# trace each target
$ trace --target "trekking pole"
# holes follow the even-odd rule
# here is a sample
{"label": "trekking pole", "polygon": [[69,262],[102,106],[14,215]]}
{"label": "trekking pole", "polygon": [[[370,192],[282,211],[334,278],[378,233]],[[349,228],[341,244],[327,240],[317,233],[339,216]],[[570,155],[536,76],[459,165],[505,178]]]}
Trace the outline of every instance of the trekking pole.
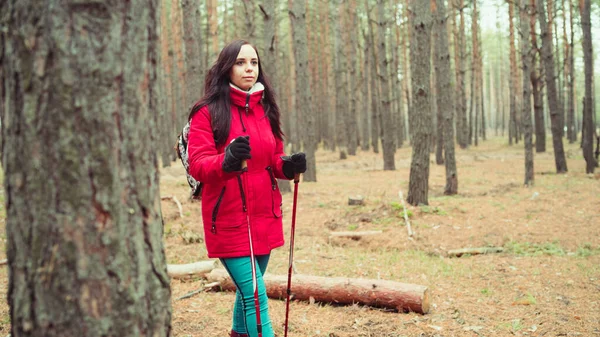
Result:
{"label": "trekking pole", "polygon": [[[256,259],[254,253],[252,235],[251,225],[247,207],[245,193],[242,187],[243,204],[244,210],[246,213],[246,220],[248,228],[248,233],[250,253],[250,258],[252,274],[253,291],[254,297],[254,302],[256,314],[256,321],[257,327],[258,337],[262,337],[262,327],[260,313],[260,304],[258,294],[257,274],[256,267]],[[248,187],[247,178],[247,174],[243,174],[247,172],[247,164],[245,160],[242,163],[242,174],[245,186]]]}
{"label": "trekking pole", "polygon": [[284,337],[288,337],[288,325],[289,309],[291,289],[291,279],[293,267],[293,255],[294,249],[295,229],[296,209],[299,178],[300,174],[295,174],[294,179],[293,209],[292,212],[291,234],[290,239],[289,265],[288,272],[287,289],[286,310],[284,330]]}

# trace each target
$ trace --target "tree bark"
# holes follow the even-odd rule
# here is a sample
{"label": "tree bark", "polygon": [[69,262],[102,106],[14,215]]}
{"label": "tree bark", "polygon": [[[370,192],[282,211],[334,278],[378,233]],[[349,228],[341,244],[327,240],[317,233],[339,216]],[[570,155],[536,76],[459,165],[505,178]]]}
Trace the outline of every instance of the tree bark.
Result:
{"label": "tree bark", "polygon": [[[304,301],[314,300],[320,302],[351,305],[356,303],[376,307],[393,309],[402,312],[414,312],[424,314],[429,313],[430,303],[428,286],[403,283],[393,281],[337,277],[324,277],[294,274],[291,283],[293,299]],[[268,297],[278,299],[285,299],[287,295],[287,275],[277,275],[265,274],[264,278]],[[235,286],[224,269],[214,269],[208,276],[209,282],[219,282],[222,289],[235,292]]]}
{"label": "tree bark", "polygon": [[475,146],[478,146],[478,140],[480,132],[479,127],[479,121],[481,113],[480,104],[480,95],[481,91],[480,88],[481,84],[480,79],[480,74],[481,70],[479,66],[479,56],[480,58],[478,35],[479,28],[478,23],[478,11],[477,6],[478,0],[472,0],[473,7],[471,31],[472,39],[472,60],[472,91],[471,96],[472,98],[471,105],[474,111],[475,118],[472,122],[472,135],[474,139]]}
{"label": "tree bark", "polygon": [[533,136],[531,112],[531,89],[530,78],[526,75],[531,73],[532,69],[532,54],[530,44],[530,17],[528,0],[520,0],[520,13],[521,43],[521,54],[523,75],[522,80],[523,87],[522,118],[522,123],[524,135],[525,161],[525,171],[524,184],[531,187],[534,183],[534,161],[533,146],[532,142]]}
{"label": "tree bark", "polygon": [[200,24],[201,22],[200,8],[198,2],[191,0],[181,0],[183,27],[183,39],[185,46],[185,96],[187,100],[184,104],[186,112],[190,110],[191,106],[203,96],[204,68],[201,67],[201,60],[205,57],[202,52],[201,48],[202,32]]}
{"label": "tree bark", "polygon": [[344,4],[344,0],[337,0],[332,13],[335,22],[334,29],[335,62],[334,66],[335,72],[335,82],[336,107],[335,111],[336,121],[336,142],[339,148],[340,154],[340,159],[345,159],[347,156],[349,140],[350,136],[348,126],[348,120],[350,117],[350,107],[351,103],[349,97],[348,86],[349,80],[348,75],[347,54],[347,44],[344,39],[344,35],[341,30],[345,30],[344,16],[347,12]]}
{"label": "tree bark", "polygon": [[430,95],[429,91],[430,77],[430,29],[432,20],[428,0],[416,0],[411,2],[411,12],[410,23],[412,28],[410,53],[411,59],[412,86],[414,91],[413,111],[411,114],[413,130],[413,148],[407,202],[412,205],[428,204],[428,194],[430,139],[430,135],[432,131],[432,114],[430,106]]}
{"label": "tree bark", "polygon": [[582,44],[583,46],[584,60],[585,92],[584,101],[583,124],[585,128],[582,135],[583,139],[583,155],[586,162],[586,173],[593,173],[597,164],[596,160],[593,155],[595,127],[593,117],[593,92],[592,88],[593,74],[593,53],[591,25],[591,5],[590,0],[582,0],[581,17],[581,23],[583,34]]}
{"label": "tree bark", "polygon": [[[375,29],[374,29],[371,16],[367,14],[368,28],[368,40],[367,42],[370,46],[371,53],[369,61],[370,74],[369,78],[371,94],[370,96],[371,110],[371,144],[374,153],[379,153],[380,118],[380,108],[379,104],[380,90],[378,78],[377,61],[377,56],[375,40]],[[366,13],[371,13],[371,8],[369,7],[368,0],[365,0]]]}
{"label": "tree bark", "polygon": [[513,1],[508,1],[509,5],[509,49],[510,67],[509,94],[510,103],[509,124],[509,145],[513,145],[513,138],[518,143],[517,129],[516,106],[516,77],[517,68],[516,61],[515,39],[514,30],[514,5]]}
{"label": "tree bark", "polygon": [[574,30],[573,7],[572,0],[567,0],[569,4],[569,13],[570,37],[568,61],[568,82],[567,117],[568,137],[570,143],[573,143],[577,141],[577,132],[575,114],[575,106],[574,85],[575,81],[574,58]]}
{"label": "tree bark", "polygon": [[344,70],[347,77],[348,89],[348,94],[346,98],[349,102],[347,116],[345,123],[347,136],[346,141],[346,146],[349,155],[356,155],[356,151],[358,146],[358,128],[357,124],[358,94],[360,80],[356,70],[358,66],[357,61],[357,53],[360,51],[356,47],[358,43],[357,41],[358,31],[358,21],[356,0],[347,0],[348,10],[345,17],[346,19],[345,31],[347,32],[345,42],[348,68]]}
{"label": "tree bark", "polygon": [[[535,15],[529,15],[530,25],[531,44],[532,52],[532,59],[530,76],[534,105],[535,127],[535,145],[537,153],[541,153],[546,151],[546,134],[542,91],[541,72],[542,74],[541,62],[539,65],[539,73],[538,70],[538,55],[540,55],[537,41],[536,24],[536,19]],[[529,0],[529,7],[532,13],[536,12],[535,0]]]}
{"label": "tree bark", "polygon": [[91,3],[50,1],[10,0],[0,4],[5,19],[2,63],[7,108],[2,118],[2,137],[4,141],[3,163],[6,204],[7,253],[9,269],[8,299],[12,337],[147,336],[169,336],[171,331],[170,289],[162,238],[157,149],[158,142],[157,79],[159,1],[150,0],[134,2],[112,1]]}
{"label": "tree bark", "polygon": [[434,2],[432,6],[432,14],[435,18],[431,36],[432,40],[432,51],[431,49],[434,70],[431,75],[432,87],[432,96],[438,99],[432,99],[432,109],[435,114],[435,136],[435,143],[432,145],[435,150],[436,165],[443,165],[444,163],[443,153],[444,139],[444,110],[448,108],[439,104],[440,92],[438,75],[439,77],[440,57],[440,51],[437,44],[440,34],[447,34],[438,24],[438,12],[437,3]]}
{"label": "tree bark", "polygon": [[[544,1],[537,0],[537,8],[538,20],[540,24],[540,29],[542,33],[542,54],[545,70],[547,97],[548,106],[550,110],[551,125],[555,163],[557,173],[565,173],[568,171],[560,129],[562,128],[560,117],[562,114],[562,108],[557,101],[557,91],[555,77],[555,67],[553,55],[552,36],[552,25],[546,21]],[[549,6],[551,9],[551,1],[548,1]]]}
{"label": "tree bark", "polygon": [[460,147],[464,149],[468,147],[468,127],[466,107],[466,88],[465,79],[466,75],[465,62],[466,55],[465,30],[465,26],[464,11],[465,7],[464,0],[459,0],[459,26],[458,31],[455,37],[455,54],[456,66],[457,88],[457,95],[456,99],[457,105],[457,121],[456,125],[457,133],[457,141]]}
{"label": "tree bark", "polygon": [[381,134],[382,148],[384,165],[383,170],[395,170],[395,161],[396,143],[395,145],[396,135],[395,128],[391,106],[391,98],[389,82],[389,74],[388,65],[386,36],[387,24],[385,0],[377,0],[377,20],[378,26],[376,39],[377,43],[379,72],[378,76],[381,90],[380,95],[380,110],[382,130]]}
{"label": "tree bark", "polygon": [[437,37],[436,46],[438,58],[435,63],[436,67],[437,91],[438,89],[437,102],[438,108],[443,107],[443,111],[442,118],[439,122],[443,125],[443,132],[444,160],[446,176],[446,184],[444,190],[444,195],[452,195],[457,194],[458,182],[455,154],[453,118],[455,113],[453,95],[454,89],[453,89],[450,59],[451,60],[448,43],[447,26],[447,18],[444,0],[436,0],[436,28],[438,32]]}
{"label": "tree bark", "polygon": [[294,53],[296,64],[297,81],[296,94],[297,110],[304,122],[302,126],[304,132],[302,136],[302,142],[307,161],[307,170],[303,177],[304,181],[317,182],[317,172],[316,167],[315,154],[317,147],[316,124],[316,112],[312,107],[312,97],[309,84],[308,61],[306,19],[306,5],[304,1],[294,1],[289,13],[292,29],[292,35],[294,42]]}

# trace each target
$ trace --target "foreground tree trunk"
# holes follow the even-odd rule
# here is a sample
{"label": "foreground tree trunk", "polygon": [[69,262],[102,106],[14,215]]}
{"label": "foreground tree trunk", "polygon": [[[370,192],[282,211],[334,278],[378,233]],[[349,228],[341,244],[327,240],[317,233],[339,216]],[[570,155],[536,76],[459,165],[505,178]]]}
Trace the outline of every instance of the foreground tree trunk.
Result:
{"label": "foreground tree trunk", "polygon": [[521,43],[521,55],[523,75],[522,80],[523,87],[522,118],[522,123],[524,136],[525,158],[525,171],[524,184],[531,187],[534,183],[534,161],[533,146],[532,142],[533,136],[531,112],[531,89],[530,78],[526,75],[531,73],[532,55],[530,44],[530,17],[528,0],[520,0],[520,13]]}
{"label": "foreground tree trunk", "polygon": [[[296,275],[292,276],[291,288],[293,299],[307,301],[311,299],[321,302],[351,305],[355,303],[376,307],[393,309],[402,312],[415,312],[425,314],[429,312],[430,304],[428,287],[420,285],[402,283],[393,281],[336,277],[323,277],[308,275]],[[276,275],[266,274],[264,278],[268,298],[283,299],[287,297],[287,275]],[[224,269],[214,269],[207,277],[210,282],[218,282],[222,290],[235,291],[235,286]]]}
{"label": "foreground tree trunk", "polygon": [[[551,127],[552,133],[555,162],[557,173],[565,173],[568,171],[561,134],[562,125],[561,124],[562,107],[557,103],[557,90],[555,78],[555,68],[553,53],[552,24],[546,21],[544,1],[537,0],[537,8],[538,20],[540,24],[540,29],[542,33],[542,57],[545,69],[546,86],[548,106],[550,110]],[[548,4],[551,9],[551,0]]]}
{"label": "foreground tree trunk", "polygon": [[413,120],[410,125],[414,128],[412,132],[413,138],[413,145],[407,202],[413,205],[428,204],[429,157],[431,144],[430,140],[432,129],[432,114],[430,104],[430,30],[432,19],[428,0],[416,0],[411,2],[411,11],[410,24],[412,28],[410,53],[413,94],[414,99],[413,110],[410,115]]}
{"label": "foreground tree trunk", "polygon": [[2,136],[4,142],[3,163],[7,211],[7,253],[9,269],[8,301],[10,312],[12,337],[34,336],[47,337],[169,336],[171,329],[170,291],[162,240],[162,227],[156,147],[158,130],[156,76],[159,1],[148,0],[131,3],[116,0],[91,4],[71,2],[69,7],[58,1],[11,0],[0,5],[6,21],[1,25],[8,28],[1,46],[7,102],[6,114],[2,116]]}
{"label": "foreground tree trunk", "polygon": [[301,136],[307,161],[307,170],[303,177],[305,181],[316,182],[317,178],[315,155],[317,147],[316,122],[316,112],[312,107],[312,98],[309,83],[308,54],[307,41],[306,18],[306,6],[304,1],[295,1],[290,9],[289,13],[292,29],[292,34],[294,42],[294,55],[296,63],[297,82],[296,89],[296,107],[299,114],[304,122],[302,126],[304,132]]}
{"label": "foreground tree trunk", "polygon": [[443,108],[442,120],[438,121],[443,125],[443,130],[444,162],[446,171],[446,183],[444,191],[444,195],[452,195],[457,194],[458,182],[455,156],[454,135],[453,121],[455,110],[453,96],[453,89],[451,73],[450,55],[448,43],[446,7],[444,0],[436,0],[436,21],[437,37],[436,46],[438,58],[435,62],[436,68],[437,89],[438,91],[437,97],[438,109]]}
{"label": "foreground tree trunk", "polygon": [[583,0],[583,6],[581,9],[581,22],[583,34],[583,43],[584,62],[585,90],[583,120],[583,124],[585,128],[582,135],[583,149],[583,155],[586,162],[586,173],[593,173],[597,164],[596,160],[593,155],[595,127],[593,117],[593,93],[592,89],[593,71],[593,58],[591,24],[590,16],[591,8],[590,0]]}

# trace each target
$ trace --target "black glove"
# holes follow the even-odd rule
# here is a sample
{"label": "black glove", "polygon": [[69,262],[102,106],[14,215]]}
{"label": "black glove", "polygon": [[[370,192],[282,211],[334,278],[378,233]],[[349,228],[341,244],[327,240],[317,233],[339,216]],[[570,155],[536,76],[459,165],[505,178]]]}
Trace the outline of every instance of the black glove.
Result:
{"label": "black glove", "polygon": [[283,165],[282,170],[285,176],[289,179],[293,179],[296,174],[300,174],[305,172],[307,168],[306,163],[306,157],[304,152],[300,152],[290,155],[292,156],[286,156],[282,157],[283,161]]}
{"label": "black glove", "polygon": [[222,168],[225,172],[242,171],[242,161],[246,160],[251,158],[249,140],[249,136],[239,136],[230,142],[230,144],[226,147],[225,152],[225,156],[222,164]]}

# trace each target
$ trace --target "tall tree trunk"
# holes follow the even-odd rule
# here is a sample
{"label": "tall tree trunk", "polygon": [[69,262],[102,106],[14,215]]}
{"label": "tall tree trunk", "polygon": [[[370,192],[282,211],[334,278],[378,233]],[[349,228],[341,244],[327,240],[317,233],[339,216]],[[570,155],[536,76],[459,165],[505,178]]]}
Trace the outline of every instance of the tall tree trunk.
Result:
{"label": "tall tree trunk", "polygon": [[402,33],[401,42],[401,46],[402,66],[404,70],[404,75],[402,80],[403,86],[402,92],[404,96],[406,104],[406,119],[409,123],[405,123],[405,130],[404,134],[407,141],[411,142],[411,132],[410,119],[409,115],[412,108],[412,93],[410,84],[411,73],[409,63],[410,63],[409,56],[410,32],[411,28],[408,22],[408,5],[403,5],[404,9],[402,12],[403,21],[405,22],[405,28]]}
{"label": "tall tree trunk", "polygon": [[267,76],[271,83],[274,84],[278,82],[276,69],[278,68],[277,63],[278,59],[276,51],[277,41],[277,33],[276,16],[277,0],[264,0],[262,4],[259,5],[260,11],[262,15],[264,25],[263,36],[263,47],[261,51],[261,65],[263,69],[261,69]]}
{"label": "tall tree trunk", "polygon": [[[171,96],[171,115],[172,135],[178,135],[181,131],[182,126],[186,123],[189,113],[188,109],[190,107],[184,104],[187,102],[185,95],[184,61],[185,62],[182,39],[182,28],[181,10],[178,0],[172,0],[170,4],[170,11],[169,15],[170,21],[169,29],[170,53],[172,53],[171,62]],[[176,160],[176,156],[175,151],[170,151],[172,161]]]}
{"label": "tall tree trunk", "polygon": [[[434,70],[431,74],[431,80],[433,83],[431,87],[432,91],[432,97],[436,97],[439,99],[432,99],[431,107],[434,112],[435,120],[435,141],[432,145],[432,148],[435,149],[436,165],[444,165],[443,151],[444,141],[444,110],[448,109],[448,107],[439,104],[440,92],[438,84],[440,81],[438,78],[440,70],[440,50],[437,44],[440,40],[438,35],[442,34],[447,35],[446,31],[441,30],[438,20],[438,14],[437,1],[432,3],[432,14],[434,18],[434,24],[431,35],[432,42],[431,40],[432,65]],[[434,101],[437,104],[433,104]]]}
{"label": "tall tree trunk", "polygon": [[567,116],[568,138],[570,143],[576,142],[577,138],[577,132],[575,116],[575,102],[574,89],[575,85],[574,54],[574,32],[573,5],[572,0],[567,0],[569,4],[569,14],[570,37],[568,61],[568,91]]}
{"label": "tall tree trunk", "polygon": [[478,11],[477,6],[478,0],[473,0],[473,7],[471,32],[472,36],[472,80],[474,81],[472,85],[473,92],[472,93],[472,104],[474,108],[475,119],[473,123],[473,133],[475,144],[478,147],[479,128],[479,120],[481,112],[480,100],[481,100],[480,94],[481,92],[480,88],[481,84],[480,77],[481,70],[479,66],[479,58],[480,58],[478,33],[479,29],[478,20]]}
{"label": "tall tree trunk", "polygon": [[[395,110],[396,122],[395,124],[397,129],[396,138],[396,144],[397,148],[401,148],[405,137],[404,133],[405,131],[405,123],[403,101],[402,81],[400,79],[402,75],[400,60],[400,55],[399,48],[401,48],[401,24],[394,24],[394,34],[395,40],[393,44],[393,61],[394,69],[392,72],[393,83],[392,87],[392,91],[394,94]],[[400,0],[395,0],[395,13],[394,17],[398,17],[399,15]]]}
{"label": "tall tree trunk", "polygon": [[514,5],[513,1],[508,1],[509,5],[509,37],[510,69],[509,92],[510,106],[509,129],[509,145],[513,145],[513,138],[518,144],[516,109],[516,101],[515,97],[517,94],[516,85],[516,74],[517,70],[515,45],[514,24]]}
{"label": "tall tree trunk", "polygon": [[183,27],[183,39],[185,46],[185,96],[187,100],[184,104],[187,112],[191,106],[203,96],[204,72],[200,61],[204,56],[201,49],[202,32],[200,24],[201,22],[200,8],[198,2],[191,0],[181,0]]}
{"label": "tall tree trunk", "polygon": [[466,56],[466,51],[465,24],[464,13],[465,7],[464,0],[459,0],[459,8],[458,8],[460,17],[459,22],[459,28],[457,36],[455,38],[456,39],[455,47],[458,51],[457,66],[456,64],[457,72],[458,93],[457,102],[457,140],[460,147],[464,149],[468,147],[468,139],[469,129],[467,120],[466,101],[466,86],[465,82],[466,72],[465,62]]}
{"label": "tall tree trunk", "polygon": [[4,188],[6,199],[6,224],[9,285],[7,295],[10,308],[11,336],[73,337],[78,336],[169,336],[171,331],[170,289],[162,240],[162,219],[160,205],[157,147],[158,143],[157,78],[159,2],[150,0],[134,2],[112,1],[93,5],[72,3],[69,7],[58,1],[9,0],[0,4],[3,15],[2,64],[6,102],[2,122]]}
{"label": "tall tree trunk", "polygon": [[360,49],[363,50],[363,58],[360,62],[362,70],[362,78],[364,82],[361,86],[362,101],[361,116],[362,132],[361,151],[369,151],[370,131],[370,115],[371,85],[370,86],[371,69],[370,65],[372,56],[371,50],[373,47],[369,42],[368,34],[363,34],[363,39],[364,47]]}
{"label": "tall tree trunk", "polygon": [[432,127],[432,117],[429,88],[430,80],[430,29],[432,20],[429,0],[415,0],[410,2],[411,10],[410,23],[412,28],[410,53],[412,62],[411,61],[412,85],[414,94],[413,111],[410,115],[413,120],[411,124],[414,128],[413,133],[413,147],[407,201],[410,205],[428,204],[428,192],[430,144],[429,140]]}
{"label": "tall tree trunk", "polygon": [[381,91],[380,101],[382,133],[382,147],[384,166],[384,170],[395,170],[395,162],[394,158],[396,150],[395,139],[395,127],[391,107],[388,64],[387,54],[386,33],[387,26],[386,9],[386,1],[382,0],[377,0],[377,21],[379,26],[377,31],[377,35],[379,74],[379,79]]}
{"label": "tall tree trunk", "polygon": [[172,89],[172,67],[173,63],[172,60],[173,54],[170,49],[169,18],[169,5],[166,3],[160,7],[160,28],[162,33],[160,37],[160,53],[158,71],[157,75],[161,94],[159,98],[159,116],[161,128],[160,132],[161,136],[160,144],[159,146],[163,168],[169,166],[172,160],[176,160],[176,156],[173,150],[173,135],[177,135],[181,130],[177,131],[177,127],[173,117],[174,110],[172,106],[174,99]]}
{"label": "tall tree trunk", "polygon": [[469,118],[468,125],[469,129],[468,134],[468,141],[469,145],[473,145],[473,141],[474,135],[473,131],[474,127],[474,123],[473,123],[475,118],[474,114],[474,110],[476,106],[475,101],[475,72],[473,68],[473,63],[471,66],[470,93],[469,91],[470,98],[469,109]]}
{"label": "tall tree trunk", "polygon": [[348,67],[345,71],[347,79],[349,90],[348,94],[345,99],[349,100],[349,104],[345,123],[347,136],[346,141],[346,145],[349,155],[356,155],[356,150],[358,146],[358,128],[357,124],[358,92],[359,79],[356,70],[358,66],[357,59],[358,48],[356,48],[357,44],[358,28],[358,21],[356,0],[349,0],[347,4],[348,10],[346,14],[347,21],[346,28],[348,38],[345,41],[347,59]]}
{"label": "tall tree trunk", "polygon": [[[540,29],[542,33],[542,54],[545,70],[546,85],[548,104],[550,111],[551,126],[553,141],[553,146],[555,158],[555,162],[557,173],[564,173],[568,171],[563,145],[560,129],[561,129],[560,119],[562,107],[557,104],[557,91],[555,77],[552,38],[552,25],[547,22],[545,12],[544,1],[537,0],[537,8],[538,20],[540,24]],[[548,1],[549,8],[551,8],[552,1]]]}
{"label": "tall tree trunk", "polygon": [[523,85],[522,120],[524,136],[525,158],[525,171],[524,184],[531,187],[534,183],[534,159],[532,139],[533,137],[531,111],[531,101],[530,78],[526,75],[532,73],[531,60],[532,53],[530,43],[530,17],[528,0],[520,0],[520,14],[521,44],[521,55],[523,75],[522,79]]}
{"label": "tall tree trunk", "polygon": [[[250,41],[254,40],[256,36],[256,32],[255,7],[254,0],[242,0],[243,10],[244,10],[243,14],[245,26],[242,36]],[[217,0],[210,0],[215,2],[215,5],[217,2]]]}
{"label": "tall tree trunk", "polygon": [[596,160],[593,156],[593,152],[595,128],[593,117],[593,92],[592,88],[593,74],[593,52],[590,14],[591,12],[591,5],[590,0],[582,0],[581,17],[581,22],[583,34],[583,39],[582,41],[584,57],[585,94],[584,101],[583,124],[585,128],[583,131],[583,155],[586,162],[586,173],[593,173],[597,164]]}
{"label": "tall tree trunk", "polygon": [[[480,100],[481,122],[481,136],[483,141],[487,140],[486,139],[486,111],[484,101],[485,103],[485,90],[486,88],[484,74],[483,70],[482,57],[480,56],[479,62],[480,62],[479,66],[480,72]],[[488,96],[489,98],[489,93]]]}
{"label": "tall tree trunk", "polygon": [[294,51],[296,66],[297,80],[296,93],[297,111],[304,121],[302,128],[304,133],[302,135],[302,141],[308,165],[307,170],[303,177],[304,181],[316,182],[317,178],[315,154],[317,148],[316,123],[316,112],[312,107],[312,98],[309,84],[307,39],[306,12],[306,5],[304,1],[294,1],[292,6],[289,11],[289,15],[291,22],[294,45]]}
{"label": "tall tree trunk", "polygon": [[436,17],[435,26],[438,32],[436,44],[435,48],[437,49],[436,70],[437,87],[438,93],[437,98],[438,108],[443,107],[443,118],[439,121],[443,126],[443,132],[444,160],[446,176],[446,184],[444,190],[444,195],[452,195],[457,194],[458,184],[458,179],[455,156],[453,119],[455,111],[454,106],[452,77],[451,66],[451,58],[448,43],[446,6],[444,0],[436,0]]}
{"label": "tall tree trunk", "polygon": [[217,0],[206,0],[206,5],[208,17],[208,35],[209,39],[207,39],[210,44],[210,52],[208,56],[209,64],[215,62],[219,53],[218,32],[218,23],[217,4]]}
{"label": "tall tree trunk", "polygon": [[[532,53],[532,59],[530,77],[532,89],[534,105],[535,127],[535,145],[537,153],[541,153],[546,151],[546,132],[544,116],[543,98],[542,93],[541,70],[541,62],[539,66],[539,74],[538,71],[538,63],[537,63],[539,52],[536,29],[536,15],[529,15]],[[529,0],[530,13],[535,13],[536,9],[535,0]]]}
{"label": "tall tree trunk", "polygon": [[371,53],[370,64],[370,77],[369,77],[371,92],[371,144],[374,153],[379,153],[379,144],[381,112],[380,106],[379,104],[381,91],[378,79],[377,54],[377,48],[375,40],[375,29],[373,26],[373,20],[370,15],[371,11],[368,0],[365,0],[365,7],[367,15],[368,26],[368,35]]}
{"label": "tall tree trunk", "polygon": [[345,27],[344,16],[347,12],[344,0],[337,0],[335,6],[333,13],[335,19],[334,32],[335,36],[334,40],[335,50],[335,70],[336,106],[335,112],[336,120],[336,142],[340,152],[340,159],[346,159],[350,134],[347,126],[347,121],[349,117],[350,104],[348,88],[348,78],[347,53],[345,40],[342,31]]}

